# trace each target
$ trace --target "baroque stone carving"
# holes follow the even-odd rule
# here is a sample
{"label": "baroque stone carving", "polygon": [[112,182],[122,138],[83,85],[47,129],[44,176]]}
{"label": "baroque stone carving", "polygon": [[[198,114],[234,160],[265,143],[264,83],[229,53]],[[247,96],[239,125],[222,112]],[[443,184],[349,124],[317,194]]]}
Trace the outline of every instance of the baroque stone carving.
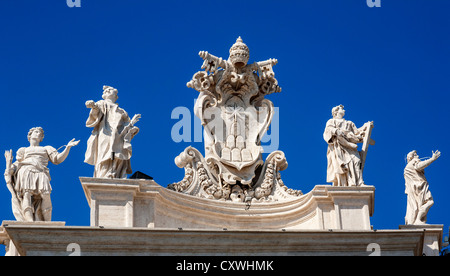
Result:
{"label": "baroque stone carving", "polygon": [[135,125],[142,116],[137,113],[131,120],[124,109],[120,108],[116,102],[118,98],[118,90],[109,86],[103,86],[103,100],[96,102],[90,100],[84,105],[91,110],[85,126],[94,128],[90,137],[87,143],[87,148],[85,156],[85,163],[95,166],[94,177],[99,178],[126,178],[128,174],[132,173],[130,160],[132,155],[132,150],[131,141],[140,130]]}
{"label": "baroque stone carving", "polygon": [[31,128],[28,134],[28,139],[30,143],[30,147],[23,147],[18,150],[16,156],[16,162],[13,163],[13,154],[11,150],[5,152],[6,168],[4,176],[9,190],[12,196],[12,207],[13,213],[17,221],[24,221],[28,222],[39,221],[51,221],[52,211],[52,205],[50,196],[52,189],[50,183],[51,177],[47,166],[49,162],[57,165],[65,161],[72,147],[78,145],[79,141],[71,140],[65,147],[64,151],[59,154],[58,150],[50,146],[39,146],[44,138],[44,130],[40,127]]}
{"label": "baroque stone carving", "polygon": [[[373,126],[373,122],[366,122],[361,128],[357,128],[353,122],[344,119],[345,112],[343,104],[332,108],[332,114],[333,118],[327,121],[323,136],[324,140],[328,143],[327,158],[328,165],[327,170],[327,182],[332,182],[334,186],[364,186],[363,175],[363,171],[368,148],[369,144],[373,146],[376,142],[370,138]],[[362,143],[362,150],[358,151],[357,143]]]}
{"label": "baroque stone carving", "polygon": [[424,172],[425,168],[435,161],[440,157],[441,153],[438,151],[432,153],[432,157],[422,161],[415,150],[414,150],[407,154],[407,164],[404,170],[405,186],[405,192],[407,195],[407,209],[405,219],[405,225],[419,225],[426,224],[428,211],[434,203],[433,198],[429,189],[429,185]]}
{"label": "baroque stone carving", "polygon": [[261,145],[261,139],[271,123],[274,111],[273,103],[263,97],[281,91],[272,68],[277,64],[277,59],[272,59],[248,64],[250,54],[249,49],[240,37],[229,51],[230,55],[228,61],[201,50],[199,55],[204,61],[201,71],[195,74],[187,86],[200,92],[194,108],[196,116],[200,118],[204,128],[205,146],[205,157],[196,149],[189,147],[175,159],[177,166],[186,170],[185,178],[180,182],[169,185],[168,188],[185,193],[213,199],[231,200],[238,202],[274,200],[285,197],[294,197],[302,193],[287,189],[282,182],[279,173],[288,166],[283,152],[277,151],[270,154],[264,162],[262,158],[263,149]]}

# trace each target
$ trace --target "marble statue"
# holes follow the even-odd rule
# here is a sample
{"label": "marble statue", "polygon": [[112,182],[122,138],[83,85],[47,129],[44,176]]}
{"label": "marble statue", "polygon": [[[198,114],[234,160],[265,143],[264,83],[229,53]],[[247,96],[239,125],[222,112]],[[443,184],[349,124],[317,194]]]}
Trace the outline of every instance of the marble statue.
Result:
{"label": "marble statue", "polygon": [[[332,108],[332,114],[333,118],[327,121],[323,137],[328,144],[327,157],[328,164],[327,169],[327,182],[332,182],[334,186],[364,186],[363,175],[363,170],[369,144],[373,145],[375,143],[370,137],[373,126],[373,122],[368,122],[358,129],[354,123],[348,120],[344,119],[345,113],[344,106],[340,105]],[[358,144],[363,142],[362,150],[358,152]]]}
{"label": "marble statue", "polygon": [[[201,71],[195,74],[187,86],[196,90],[200,93],[197,99],[194,109],[196,115],[201,121],[204,128],[205,146],[205,158],[196,149],[189,147],[175,159],[177,166],[186,170],[185,179],[178,183],[171,184],[169,188],[175,190],[208,198],[240,202],[254,200],[271,200],[274,196],[276,187],[285,187],[279,179],[279,172],[288,166],[282,151],[274,151],[264,162],[262,158],[263,149],[261,145],[261,139],[271,123],[274,112],[273,103],[264,97],[273,93],[282,92],[272,68],[277,64],[277,60],[273,59],[249,64],[250,52],[248,47],[240,36],[230,50],[228,61],[201,50],[199,55],[204,61]],[[286,189],[289,193],[297,195],[301,192]]]}
{"label": "marble statue", "polygon": [[44,137],[44,130],[40,127],[31,128],[28,134],[28,138],[30,145],[29,147],[23,147],[18,150],[16,156],[16,162],[13,163],[13,157],[12,150],[5,152],[6,163],[5,178],[8,188],[12,195],[12,205],[13,213],[17,221],[24,221],[28,222],[39,221],[51,221],[52,211],[52,205],[50,196],[52,189],[50,183],[51,177],[47,166],[49,162],[57,165],[65,161],[72,147],[78,145],[79,141],[71,140],[65,147],[64,151],[60,153],[54,148],[50,146],[39,146]]}
{"label": "marble statue", "polygon": [[127,178],[127,174],[131,174],[132,172],[130,161],[132,154],[132,150],[131,141],[140,129],[134,125],[141,119],[141,114],[136,114],[131,120],[126,111],[118,106],[116,102],[118,98],[118,90],[109,86],[103,86],[103,100],[96,102],[90,100],[84,105],[91,110],[87,121],[86,126],[90,128],[94,128],[90,137],[87,143],[87,148],[85,156],[85,163],[95,166],[94,178]]}
{"label": "marble statue", "polygon": [[407,209],[405,219],[405,225],[415,225],[426,224],[428,211],[434,203],[425,174],[424,169],[439,158],[441,154],[439,151],[433,152],[431,158],[421,161],[416,151],[414,150],[407,154],[407,164],[404,170],[405,186],[405,192],[407,195]]}

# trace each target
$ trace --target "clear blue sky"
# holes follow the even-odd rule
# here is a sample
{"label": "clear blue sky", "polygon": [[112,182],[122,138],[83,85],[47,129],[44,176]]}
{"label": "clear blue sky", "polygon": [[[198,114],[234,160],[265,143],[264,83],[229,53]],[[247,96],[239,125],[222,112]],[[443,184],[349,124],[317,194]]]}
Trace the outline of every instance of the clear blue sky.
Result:
{"label": "clear blue sky", "polygon": [[[80,145],[72,150],[67,160],[59,166],[49,164],[52,180],[53,221],[66,221],[67,225],[89,225],[89,208],[78,177],[93,175],[93,167],[83,163],[86,146],[91,130],[84,126],[89,112],[84,105],[86,100],[101,100],[102,85],[111,85],[119,89],[119,104],[131,114],[141,113],[140,132],[133,141],[132,168],[151,175],[162,186],[182,180],[185,171],[175,166],[174,158],[188,146],[192,145],[203,152],[203,143],[174,143],[170,132],[177,120],[171,119],[172,110],[180,105],[191,109],[198,92],[185,86],[202,65],[198,52],[203,50],[228,59],[228,50],[239,35],[249,47],[251,62],[274,58],[280,62],[274,68],[282,92],[268,97],[280,111],[279,149],[285,152],[289,166],[281,175],[286,186],[308,193],[316,184],[326,184],[326,144],[322,137],[325,123],[331,116],[331,108],[342,103],[347,111],[346,118],[360,126],[367,121],[374,121],[373,139],[378,143],[369,149],[364,175],[365,183],[376,187],[375,212],[371,220],[374,229],[397,229],[404,221],[406,206],[403,172],[406,154],[415,148],[421,157],[431,156],[431,151],[439,149],[443,156],[426,170],[435,203],[428,214],[428,223],[445,225],[445,233],[450,223],[449,183],[446,177],[450,164],[449,128],[450,26],[450,0],[381,0],[382,8],[369,8],[364,0],[269,1],[215,1],[81,0],[82,8],[68,8],[65,0],[2,0],[0,6],[0,81],[2,128],[0,143],[2,151],[28,146],[27,133],[31,127],[42,126],[45,131],[44,144],[59,148],[73,138],[81,139]],[[10,205],[10,194],[4,183],[0,188],[0,220],[14,220]]]}

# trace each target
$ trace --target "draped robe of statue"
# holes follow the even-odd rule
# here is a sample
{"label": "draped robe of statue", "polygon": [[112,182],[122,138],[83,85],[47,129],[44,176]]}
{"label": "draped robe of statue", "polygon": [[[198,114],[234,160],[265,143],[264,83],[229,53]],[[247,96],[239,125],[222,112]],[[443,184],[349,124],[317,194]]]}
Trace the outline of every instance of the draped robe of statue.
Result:
{"label": "draped robe of statue", "polygon": [[[42,202],[42,197],[49,197],[51,193],[52,188],[50,183],[51,179],[48,167],[48,163],[50,162],[56,165],[62,163],[57,159],[58,153],[56,149],[50,146],[41,147],[41,146],[35,147],[24,147],[17,150],[16,161],[13,165],[16,173],[11,177],[17,200],[12,200],[13,213],[18,221],[25,221],[24,213],[28,210],[23,208],[30,208],[33,215],[33,220],[38,221],[45,220],[41,211],[42,207],[48,211],[51,209],[51,203],[47,202],[45,206],[41,206]],[[29,192],[33,197],[33,199],[27,199],[23,197],[26,192]],[[20,202],[31,200],[28,207]]]}
{"label": "draped robe of statue", "polygon": [[[359,186],[364,184],[362,177],[361,164],[361,160],[360,155],[357,149],[357,144],[362,141],[360,134],[361,130],[357,128],[353,122],[343,119],[332,118],[328,121],[323,135],[324,139],[328,144],[327,157],[328,164],[327,171],[327,182],[332,182],[334,186]],[[342,136],[337,135],[337,130],[340,130],[345,134]]]}
{"label": "draped robe of statue", "polygon": [[96,103],[97,109],[93,108],[90,112],[89,117],[85,126],[94,128],[87,144],[87,149],[85,157],[85,162],[95,166],[94,178],[126,178],[127,174],[132,174],[130,160],[132,153],[131,140],[136,134],[140,130],[136,127],[129,126],[130,119],[126,111],[118,106],[118,104],[105,100],[101,100]]}
{"label": "draped robe of statue", "polygon": [[47,168],[49,161],[56,165],[59,164],[57,157],[58,153],[56,149],[50,146],[44,147],[35,147],[21,148],[18,150],[16,158],[17,162],[14,163],[17,172],[15,176],[15,187],[21,197],[24,191],[29,191],[35,194],[50,194],[52,189],[50,183],[51,178],[49,173],[49,169]]}
{"label": "draped robe of statue", "polygon": [[[424,168],[427,166],[425,162],[421,162],[421,161],[417,159],[415,160],[411,160],[407,165],[404,170],[405,186],[405,192],[407,195],[407,210],[405,218],[405,224],[426,224],[426,216],[430,207],[434,204],[433,199],[430,191],[428,182],[425,176]],[[420,162],[421,163],[426,166],[421,166]]]}

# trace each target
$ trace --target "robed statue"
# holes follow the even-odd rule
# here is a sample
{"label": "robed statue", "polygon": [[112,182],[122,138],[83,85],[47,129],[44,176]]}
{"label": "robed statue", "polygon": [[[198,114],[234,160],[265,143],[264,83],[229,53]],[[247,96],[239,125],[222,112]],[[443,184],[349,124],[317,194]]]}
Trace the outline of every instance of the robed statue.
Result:
{"label": "robed statue", "polygon": [[407,195],[407,210],[405,218],[405,225],[415,225],[426,224],[428,211],[434,203],[434,201],[430,191],[428,182],[425,176],[425,168],[435,161],[440,157],[441,153],[438,151],[432,153],[432,157],[422,161],[415,150],[414,150],[407,154],[407,164],[404,170],[405,186],[405,192]]}
{"label": "robed statue", "polygon": [[[352,121],[344,119],[345,111],[344,106],[340,105],[332,108],[332,114],[333,118],[327,121],[323,137],[328,144],[327,157],[328,164],[327,169],[327,182],[332,182],[334,186],[364,186],[363,175],[363,171],[369,143],[371,146],[375,143],[370,137],[373,126],[373,122],[368,122],[358,129]],[[358,143],[362,143],[362,150],[358,151]]]}
{"label": "robed statue", "polygon": [[140,114],[135,115],[131,120],[126,111],[120,107],[116,102],[118,98],[118,90],[109,86],[103,86],[103,100],[96,102],[91,100],[86,102],[86,107],[91,109],[88,120],[87,118],[86,126],[93,129],[90,137],[87,143],[87,148],[85,156],[85,162],[95,166],[94,175],[95,178],[126,178],[132,171],[130,160],[132,153],[131,141],[140,129],[134,125],[142,118]]}

